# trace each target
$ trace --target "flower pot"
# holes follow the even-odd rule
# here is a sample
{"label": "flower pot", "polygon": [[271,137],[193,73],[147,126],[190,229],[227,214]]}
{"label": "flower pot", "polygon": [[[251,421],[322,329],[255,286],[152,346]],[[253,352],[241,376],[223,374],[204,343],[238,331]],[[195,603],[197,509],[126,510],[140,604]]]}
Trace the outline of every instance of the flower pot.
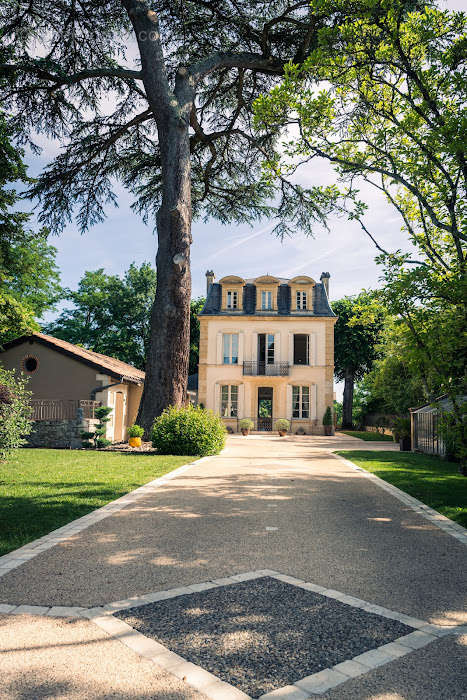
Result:
{"label": "flower pot", "polygon": [[279,430],[278,433],[280,437],[284,437],[287,433],[287,431],[283,430]]}
{"label": "flower pot", "polygon": [[130,446],[133,447],[140,447],[142,442],[141,437],[130,437],[128,441]]}
{"label": "flower pot", "polygon": [[332,426],[330,425],[325,425],[324,428],[324,433],[326,436],[330,436],[332,433]]}
{"label": "flower pot", "polygon": [[400,447],[400,451],[411,451],[411,438],[409,437],[402,437],[404,438],[400,438],[399,443]]}
{"label": "flower pot", "polygon": [[248,436],[250,431],[248,430],[250,429],[241,429],[241,432],[243,436]]}

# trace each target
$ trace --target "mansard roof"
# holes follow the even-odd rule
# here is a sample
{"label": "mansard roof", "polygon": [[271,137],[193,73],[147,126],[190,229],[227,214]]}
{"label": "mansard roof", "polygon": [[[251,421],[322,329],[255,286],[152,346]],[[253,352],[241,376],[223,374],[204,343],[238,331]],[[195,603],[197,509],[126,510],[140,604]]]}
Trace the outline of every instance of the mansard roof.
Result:
{"label": "mansard roof", "polygon": [[[243,293],[243,303],[239,311],[235,311],[235,315],[255,315],[259,316],[270,315],[286,316],[335,317],[330,305],[323,282],[317,283],[310,277],[302,275],[289,279],[266,275],[244,280]],[[235,277],[239,280],[243,279],[232,275],[225,277],[218,283],[213,283],[210,287],[201,315],[233,315],[231,310],[222,310],[222,283],[227,283]],[[306,280],[306,286],[313,284],[313,308],[305,311],[291,311],[291,288],[289,283],[297,283],[301,280]],[[256,310],[256,295],[257,291],[256,284],[263,285],[268,278],[270,284],[277,284],[278,295],[277,300],[277,311]]]}

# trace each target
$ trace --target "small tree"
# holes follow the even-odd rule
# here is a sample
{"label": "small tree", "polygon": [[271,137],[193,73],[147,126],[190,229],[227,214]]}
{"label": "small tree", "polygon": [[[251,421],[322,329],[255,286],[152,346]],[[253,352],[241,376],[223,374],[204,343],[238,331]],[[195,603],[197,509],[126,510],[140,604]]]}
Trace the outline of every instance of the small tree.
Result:
{"label": "small tree", "polygon": [[13,449],[17,448],[26,443],[25,437],[31,432],[32,426],[31,415],[32,411],[29,402],[32,393],[27,390],[27,381],[25,377],[16,375],[13,371],[5,370],[0,367],[0,460],[5,460]]}
{"label": "small tree", "polygon": [[83,447],[92,447],[96,448],[101,447],[105,447],[111,443],[111,441],[105,438],[106,428],[106,423],[110,421],[109,414],[113,411],[112,407],[107,407],[103,406],[96,409],[95,414],[99,421],[94,431],[88,431],[82,432],[81,436],[83,440]]}

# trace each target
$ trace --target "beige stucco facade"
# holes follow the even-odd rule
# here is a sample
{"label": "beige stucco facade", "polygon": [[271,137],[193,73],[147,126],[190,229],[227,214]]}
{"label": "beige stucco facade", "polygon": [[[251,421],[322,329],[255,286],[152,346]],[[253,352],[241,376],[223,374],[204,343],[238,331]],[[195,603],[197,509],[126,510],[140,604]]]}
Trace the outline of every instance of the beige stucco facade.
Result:
{"label": "beige stucco facade", "polygon": [[[226,308],[226,287],[233,287],[234,275],[221,281],[222,292],[220,313],[201,313],[200,318],[200,344],[198,398],[200,404],[222,415],[227,426],[236,431],[239,419],[247,417],[257,420],[259,408],[259,397],[263,395],[265,387],[272,398],[272,425],[277,418],[286,418],[291,421],[291,430],[317,434],[323,432],[322,418],[327,407],[333,407],[334,337],[335,317],[315,317],[305,310],[303,315],[279,315],[277,311],[277,296],[272,296],[272,309],[262,315],[259,307],[260,291],[266,288],[263,277],[258,279],[259,285],[256,291],[255,311],[250,316],[241,310],[229,314]],[[258,374],[259,348],[258,337],[263,334],[268,338],[273,337],[273,354],[270,365],[262,363]],[[305,387],[309,405],[306,417],[294,414],[293,399],[294,387]],[[294,364],[294,339],[295,335],[307,336],[308,364]],[[222,402],[222,387],[238,387],[234,390],[237,404],[236,416],[226,415]],[[235,363],[224,363],[224,336],[238,336],[238,351]],[[291,308],[296,312],[296,290],[306,289],[311,301],[313,284],[305,280],[301,285],[298,277],[291,281],[292,295]],[[275,291],[278,286],[272,283],[270,287]],[[233,390],[224,390],[226,396]]]}
{"label": "beige stucco facade", "polygon": [[[26,340],[26,341],[8,348],[0,354],[0,364],[6,369],[24,373],[28,378],[28,388],[32,393],[32,400],[47,400],[76,401],[93,399],[113,409],[109,416],[106,437],[112,441],[120,441],[126,439],[127,427],[135,422],[142,392],[143,385],[125,381],[120,382],[113,376],[88,365],[68,354],[64,354],[42,343]],[[37,360],[37,368],[32,372],[26,372],[25,361],[29,356]]]}

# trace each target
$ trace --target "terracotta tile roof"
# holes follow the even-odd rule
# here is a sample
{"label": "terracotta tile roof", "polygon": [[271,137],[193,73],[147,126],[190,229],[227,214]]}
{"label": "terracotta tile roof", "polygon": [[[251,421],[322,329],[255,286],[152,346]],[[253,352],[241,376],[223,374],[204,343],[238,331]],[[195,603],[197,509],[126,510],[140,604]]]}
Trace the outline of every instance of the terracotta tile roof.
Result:
{"label": "terracotta tile roof", "polygon": [[104,373],[110,374],[114,377],[122,377],[126,380],[139,383],[144,381],[145,376],[145,372],[115,358],[100,354],[52,336],[41,333],[34,333],[21,337],[4,345],[4,349],[31,340],[35,340],[48,346],[52,347],[65,354],[74,356],[78,361],[82,361],[99,369]]}

